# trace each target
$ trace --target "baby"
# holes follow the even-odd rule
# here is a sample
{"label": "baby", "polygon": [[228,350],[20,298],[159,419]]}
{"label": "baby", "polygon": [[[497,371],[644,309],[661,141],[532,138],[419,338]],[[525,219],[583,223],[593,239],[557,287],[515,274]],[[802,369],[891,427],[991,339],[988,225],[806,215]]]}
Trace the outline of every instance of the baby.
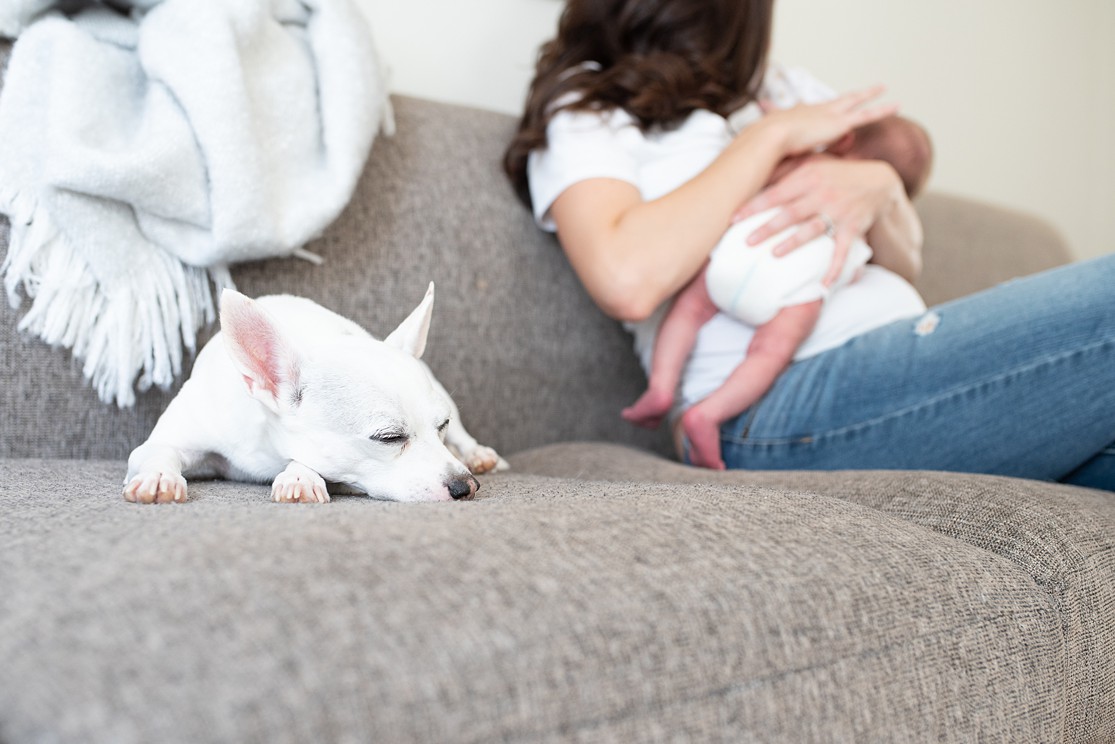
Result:
{"label": "baby", "polygon": [[[659,327],[653,353],[647,391],[621,415],[638,426],[657,427],[673,406],[676,389],[700,327],[720,311],[756,328],[745,357],[718,389],[686,410],[679,422],[688,446],[691,464],[724,470],[720,449],[719,426],[756,403],[790,363],[815,326],[826,295],[857,280],[872,252],[863,240],[854,241],[840,277],[828,288],[821,283],[833,259],[834,241],[830,233],[814,239],[781,258],[774,257],[771,250],[795,231],[796,225],[755,246],[747,246],[748,237],[778,213],[774,208],[731,226],[714,249],[704,270],[678,294]],[[915,194],[928,176],[929,144],[923,129],[909,121],[893,117],[860,129],[829,149],[830,154],[848,158],[886,160],[897,170],[909,195]]]}

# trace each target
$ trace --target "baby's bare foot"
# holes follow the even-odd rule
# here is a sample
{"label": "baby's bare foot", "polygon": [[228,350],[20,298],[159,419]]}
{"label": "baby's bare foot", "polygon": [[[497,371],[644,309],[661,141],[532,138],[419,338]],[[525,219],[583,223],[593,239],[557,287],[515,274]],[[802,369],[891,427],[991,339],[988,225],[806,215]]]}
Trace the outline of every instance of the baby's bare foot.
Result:
{"label": "baby's bare foot", "polygon": [[658,428],[673,404],[673,394],[669,391],[648,388],[646,392],[632,405],[624,409],[621,413],[622,418],[631,423],[638,426],[651,429]]}
{"label": "baby's bare foot", "polygon": [[720,443],[719,422],[708,417],[699,405],[690,408],[683,414],[681,422],[684,433],[689,443],[689,459],[693,465],[716,470],[725,470],[726,466],[721,457]]}

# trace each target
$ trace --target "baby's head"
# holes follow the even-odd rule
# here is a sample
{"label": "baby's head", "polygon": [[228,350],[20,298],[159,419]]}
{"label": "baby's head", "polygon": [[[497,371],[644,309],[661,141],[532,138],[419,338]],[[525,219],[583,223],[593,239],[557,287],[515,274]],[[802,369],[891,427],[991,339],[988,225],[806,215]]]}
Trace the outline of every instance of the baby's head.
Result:
{"label": "baby's head", "polygon": [[889,117],[883,120],[856,129],[848,142],[843,142],[838,154],[853,158],[886,160],[896,169],[909,196],[916,196],[925,185],[930,173],[933,153],[931,141],[923,129],[912,121],[897,117]]}

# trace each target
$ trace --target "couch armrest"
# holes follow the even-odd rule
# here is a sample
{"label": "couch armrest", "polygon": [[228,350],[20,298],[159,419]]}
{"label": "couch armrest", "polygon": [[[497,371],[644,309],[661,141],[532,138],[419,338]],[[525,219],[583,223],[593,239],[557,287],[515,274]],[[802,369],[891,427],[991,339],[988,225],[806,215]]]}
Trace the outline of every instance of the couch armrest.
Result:
{"label": "couch armrest", "polygon": [[964,198],[940,193],[928,193],[918,200],[916,206],[925,228],[924,271],[916,285],[928,304],[932,305],[985,289],[1007,280],[1051,268],[1071,261],[1073,257],[1062,236],[1049,224],[1033,215]]}

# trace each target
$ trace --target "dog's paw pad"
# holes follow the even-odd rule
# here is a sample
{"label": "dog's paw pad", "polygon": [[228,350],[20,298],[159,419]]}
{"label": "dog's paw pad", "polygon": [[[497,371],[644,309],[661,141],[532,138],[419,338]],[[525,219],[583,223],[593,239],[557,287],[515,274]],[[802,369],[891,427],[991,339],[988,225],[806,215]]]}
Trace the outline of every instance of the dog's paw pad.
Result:
{"label": "dog's paw pad", "polygon": [[473,474],[482,474],[510,469],[508,463],[491,447],[480,445],[475,448],[468,456],[464,458],[464,463]]}
{"label": "dog's paw pad", "polygon": [[272,497],[275,502],[282,503],[325,503],[331,501],[324,479],[317,475],[309,473],[297,474],[282,472],[274,481],[272,487]]}
{"label": "dog's paw pad", "polygon": [[123,493],[125,500],[135,503],[181,503],[187,499],[187,485],[185,480],[180,474],[152,471],[139,473],[128,481],[124,486]]}

